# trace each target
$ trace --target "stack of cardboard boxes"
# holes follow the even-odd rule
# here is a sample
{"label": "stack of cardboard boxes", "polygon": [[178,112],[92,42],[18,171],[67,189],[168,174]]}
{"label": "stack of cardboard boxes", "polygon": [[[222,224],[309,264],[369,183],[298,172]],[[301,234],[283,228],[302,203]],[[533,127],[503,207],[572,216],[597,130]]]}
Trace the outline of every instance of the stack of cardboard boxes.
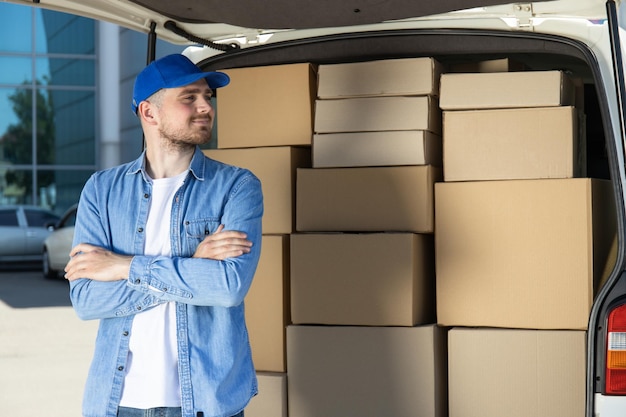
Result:
{"label": "stack of cardboard boxes", "polygon": [[445,341],[443,331],[435,325],[433,229],[434,225],[434,182],[441,179],[441,116],[437,101],[440,64],[431,57],[374,62],[325,65],[319,67],[313,143],[313,169],[298,169],[296,201],[297,234],[291,238],[291,301],[293,325],[288,328],[287,343],[289,409],[291,417],[336,416],[445,416]]}
{"label": "stack of cardboard boxes", "polygon": [[216,160],[250,169],[261,180],[264,196],[263,235],[261,246],[261,257],[253,283],[246,300],[246,317],[254,362],[257,370],[260,394],[254,399],[246,410],[246,415],[252,417],[287,417],[286,348],[286,327],[290,322],[289,283],[289,239],[295,228],[295,184],[297,167],[311,167],[311,145],[313,108],[316,91],[316,68],[308,64],[289,65],[226,70],[232,81],[228,87],[219,90],[217,95],[218,131],[218,149],[206,150],[205,154]]}
{"label": "stack of cardboard boxes", "polygon": [[260,393],[245,411],[248,417],[423,416],[427,417],[584,416],[585,331],[595,289],[606,268],[615,229],[611,183],[584,178],[584,140],[580,102],[575,85],[559,71],[475,73],[444,73],[435,58],[412,58],[329,65],[298,64],[226,70],[233,82],[218,92],[218,149],[205,152],[214,159],[251,169],[262,181],[265,201],[261,260],[245,307]]}
{"label": "stack of cardboard boxes", "polygon": [[440,325],[453,327],[448,333],[450,417],[542,416],[585,416],[586,337],[585,331],[596,284],[606,263],[615,225],[610,182],[581,178],[584,171],[584,139],[577,126],[581,118],[575,105],[575,87],[566,75],[558,71],[535,71],[483,74],[443,74],[441,80],[441,106],[443,110],[444,182],[436,184],[436,258],[437,318]]}

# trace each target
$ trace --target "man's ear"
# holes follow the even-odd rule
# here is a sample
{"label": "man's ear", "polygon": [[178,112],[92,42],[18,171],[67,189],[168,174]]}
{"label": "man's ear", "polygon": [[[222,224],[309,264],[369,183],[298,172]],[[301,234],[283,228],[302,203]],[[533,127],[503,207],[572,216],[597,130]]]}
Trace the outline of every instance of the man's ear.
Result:
{"label": "man's ear", "polygon": [[139,103],[137,111],[139,118],[143,120],[147,123],[153,124],[156,122],[155,115],[156,109],[152,104],[147,101],[143,101]]}

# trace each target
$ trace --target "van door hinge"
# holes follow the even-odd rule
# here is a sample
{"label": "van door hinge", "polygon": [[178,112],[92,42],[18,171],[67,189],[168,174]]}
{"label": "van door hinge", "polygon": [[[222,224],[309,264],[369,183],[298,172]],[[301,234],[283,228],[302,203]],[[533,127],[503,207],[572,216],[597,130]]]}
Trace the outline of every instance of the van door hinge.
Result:
{"label": "van door hinge", "polygon": [[519,3],[514,5],[514,13],[517,23],[517,28],[521,30],[533,31],[533,8],[532,3]]}

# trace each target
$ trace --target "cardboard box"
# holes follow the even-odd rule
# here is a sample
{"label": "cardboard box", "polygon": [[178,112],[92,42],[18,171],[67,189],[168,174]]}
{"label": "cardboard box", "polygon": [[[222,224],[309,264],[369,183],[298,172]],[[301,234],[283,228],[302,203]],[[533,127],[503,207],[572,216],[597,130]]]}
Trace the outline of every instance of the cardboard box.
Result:
{"label": "cardboard box", "polygon": [[221,70],[230,76],[231,82],[228,86],[219,89],[217,96],[217,148],[235,148],[296,145],[310,145],[313,125],[313,109],[316,92],[317,79],[315,66],[306,63],[272,66],[230,69]]}
{"label": "cardboard box", "polygon": [[341,167],[382,166],[415,165],[430,165],[441,166],[442,160],[442,138],[428,131],[389,131],[385,132],[368,132],[325,134],[316,134],[313,138],[313,168]]}
{"label": "cardboard box", "polygon": [[419,166],[307,169],[297,169],[296,218],[296,229],[301,232],[310,231],[376,232],[387,231],[422,233],[432,233],[434,226],[434,182],[441,178],[441,170],[428,166]]}
{"label": "cardboard box", "polygon": [[577,179],[524,180],[446,183],[438,183],[435,190],[436,200],[436,282],[438,323],[447,326],[475,326],[544,329],[586,329],[595,288],[607,268],[616,227],[616,217],[612,186],[608,180]]}
{"label": "cardboard box", "polygon": [[424,130],[436,133],[441,133],[441,112],[437,106],[437,100],[429,96],[421,96],[417,97],[377,97],[334,99],[316,100],[315,123],[314,127],[315,133],[331,133],[402,130]]}
{"label": "cardboard box", "polygon": [[573,105],[575,101],[575,89],[573,84],[562,71],[527,71],[525,72],[477,73],[455,74],[442,74],[440,90],[440,108],[446,110],[483,109],[504,108],[543,107],[567,105]]}
{"label": "cardboard box", "polygon": [[289,326],[287,330],[289,378],[288,383],[290,417],[378,417],[383,416],[406,417],[447,417],[447,389],[445,332],[436,326],[414,327],[352,327],[330,326]]}
{"label": "cardboard box", "polygon": [[249,169],[260,179],[264,196],[264,212],[262,224],[264,234],[289,234],[295,230],[295,193],[296,167],[311,167],[311,153],[309,148],[285,147],[268,147],[264,148],[230,149],[205,150],[204,153],[211,158],[225,163]]}
{"label": "cardboard box", "polygon": [[287,374],[283,373],[277,373],[257,372],[257,378],[259,391],[258,395],[252,398],[245,410],[245,417],[288,417],[287,392]]}
{"label": "cardboard box", "polygon": [[257,371],[286,372],[285,344],[285,328],[290,323],[289,284],[289,236],[270,236],[264,235],[262,239],[261,257],[250,289],[245,299],[245,313],[254,364]]}
{"label": "cardboard box", "polygon": [[364,62],[337,64],[320,65],[318,72],[318,98],[340,98],[366,96],[398,96],[421,95],[438,95],[439,77],[442,71],[441,65],[434,58],[424,57],[422,58],[412,58],[381,60]]}
{"label": "cardboard box", "polygon": [[507,58],[500,58],[502,59],[497,59],[469,62],[462,62],[450,64],[447,67],[447,72],[464,73],[468,72],[473,73],[488,73],[499,72],[522,71],[527,70],[526,66],[520,62]]}
{"label": "cardboard box", "polygon": [[538,108],[462,111],[444,111],[444,181],[464,181],[514,179],[559,178],[569,178],[581,176],[583,168],[579,166],[579,149],[585,149],[579,143],[576,108],[570,107],[548,107]]}
{"label": "cardboard box", "polygon": [[564,331],[454,328],[448,333],[449,351],[449,417],[585,417],[586,331]]}
{"label": "cardboard box", "polygon": [[291,236],[291,290],[292,324],[358,325],[369,326],[411,326],[435,322],[434,257],[432,235],[396,233],[379,233],[375,234],[295,234]]}

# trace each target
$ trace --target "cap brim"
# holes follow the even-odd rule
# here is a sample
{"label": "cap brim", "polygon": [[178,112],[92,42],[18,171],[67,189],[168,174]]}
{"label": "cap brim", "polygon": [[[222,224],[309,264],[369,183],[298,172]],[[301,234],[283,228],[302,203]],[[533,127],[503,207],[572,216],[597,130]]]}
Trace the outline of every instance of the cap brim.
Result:
{"label": "cap brim", "polygon": [[203,78],[205,79],[209,87],[212,89],[223,87],[229,84],[230,80],[229,76],[227,74],[220,72],[206,72],[200,73],[190,74],[180,78],[173,80],[166,85],[165,88],[173,88],[185,86],[189,84],[193,83]]}

